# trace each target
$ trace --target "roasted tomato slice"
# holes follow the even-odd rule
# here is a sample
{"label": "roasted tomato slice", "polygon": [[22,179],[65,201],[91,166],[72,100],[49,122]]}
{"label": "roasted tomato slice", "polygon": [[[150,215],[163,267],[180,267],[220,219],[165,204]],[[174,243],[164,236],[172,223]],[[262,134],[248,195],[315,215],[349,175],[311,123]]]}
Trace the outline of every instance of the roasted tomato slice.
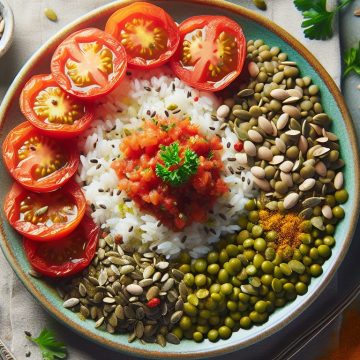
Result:
{"label": "roasted tomato slice", "polygon": [[128,63],[130,67],[138,68],[142,69],[147,68],[153,68],[162,65],[173,55],[177,48],[180,40],[179,30],[173,19],[161,8],[145,2],[137,2],[120,9],[110,16],[106,24],[105,31],[109,33],[121,42],[125,48],[128,58]]}
{"label": "roasted tomato slice", "polygon": [[74,33],[64,40],[54,52],[51,62],[51,70],[54,78],[59,85],[66,91],[76,96],[84,98],[94,98],[108,93],[118,84],[125,74],[127,62],[125,49],[117,40],[107,33],[95,28],[88,28]]}
{"label": "roasted tomato slice", "polygon": [[2,148],[4,162],[10,173],[15,179],[26,188],[38,192],[47,192],[55,190],[64,185],[74,174],[77,170],[79,163],[79,153],[75,143],[64,140],[62,141],[44,136],[39,129],[35,128],[29,122],[25,122],[12,129],[5,139]]}
{"label": "roasted tomato slice", "polygon": [[97,246],[99,234],[99,229],[88,215],[85,215],[78,227],[66,237],[58,241],[52,242],[39,242],[24,238],[24,249],[27,257],[32,267],[38,272],[50,277],[54,277],[69,276],[81,271],[89,265],[95,254]]}
{"label": "roasted tomato slice", "polygon": [[71,181],[62,188],[54,192],[42,194],[32,192],[15,183],[12,187],[5,200],[4,209],[5,214],[10,224],[21,234],[33,240],[42,241],[52,241],[57,240],[67,235],[75,229],[85,214],[86,201],[81,189],[76,183]]}
{"label": "roasted tomato slice", "polygon": [[181,23],[179,27],[180,33],[180,45],[170,64],[173,70],[178,77],[185,82],[194,87],[201,90],[216,91],[223,89],[239,75],[243,67],[246,56],[246,41],[242,29],[235,21],[223,16],[194,16]]}
{"label": "roasted tomato slice", "polygon": [[85,104],[79,99],[65,92],[56,82],[51,75],[42,74],[33,76],[26,84],[23,89],[20,98],[20,107],[22,112],[31,123],[48,135],[60,138],[77,136],[86,129],[94,118],[94,114],[93,110],[89,104]]}

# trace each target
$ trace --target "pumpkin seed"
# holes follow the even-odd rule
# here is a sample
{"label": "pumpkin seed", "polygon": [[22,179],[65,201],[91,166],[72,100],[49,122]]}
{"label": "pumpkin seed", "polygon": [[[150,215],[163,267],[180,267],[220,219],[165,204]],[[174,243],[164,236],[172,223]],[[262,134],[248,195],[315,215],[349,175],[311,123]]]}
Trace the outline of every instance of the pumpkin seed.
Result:
{"label": "pumpkin seed", "polygon": [[77,298],[71,298],[67,300],[63,303],[63,307],[66,308],[72,308],[79,304],[80,302],[81,301]]}
{"label": "pumpkin seed", "polygon": [[57,15],[53,9],[49,8],[45,8],[44,11],[45,16],[51,21],[56,22],[58,19]]}

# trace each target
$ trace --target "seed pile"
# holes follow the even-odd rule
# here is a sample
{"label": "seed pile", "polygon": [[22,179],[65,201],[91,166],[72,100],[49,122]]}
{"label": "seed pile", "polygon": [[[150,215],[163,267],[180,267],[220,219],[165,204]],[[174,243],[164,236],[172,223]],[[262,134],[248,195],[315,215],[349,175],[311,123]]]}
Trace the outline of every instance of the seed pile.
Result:
{"label": "seed pile", "polygon": [[0,12],[0,41],[2,37],[4,32],[5,26],[5,20],[2,15]]}
{"label": "seed pile", "polygon": [[249,40],[248,50],[250,82],[243,85],[235,98],[226,100],[223,108],[219,108],[217,116],[224,114],[224,106],[231,107],[231,111],[226,111],[229,115],[224,119],[227,123],[244,143],[244,149],[241,160],[244,168],[249,168],[254,177],[254,181],[260,189],[264,191],[267,201],[266,207],[271,210],[288,210],[297,207],[305,218],[311,218],[314,206],[321,206],[323,216],[330,221],[333,217],[331,209],[325,200],[326,196],[342,189],[344,184],[344,178],[341,169],[344,165],[344,161],[340,159],[338,139],[336,135],[329,131],[331,120],[323,110],[320,100],[319,87],[313,84],[309,76],[301,77],[296,63],[288,60],[288,56],[277,47],[270,47],[261,40]]}
{"label": "seed pile", "polygon": [[90,318],[96,321],[94,327],[103,329],[111,333],[129,333],[129,343],[136,339],[165,346],[167,342],[176,344],[180,342],[181,334],[177,325],[183,314],[183,304],[187,294],[187,289],[182,280],[184,274],[155,253],[141,248],[131,248],[127,245],[120,245],[109,235],[100,240],[97,254],[89,268],[84,271],[82,275],[58,287],[58,291],[64,301],[63,306],[79,313],[84,318]]}

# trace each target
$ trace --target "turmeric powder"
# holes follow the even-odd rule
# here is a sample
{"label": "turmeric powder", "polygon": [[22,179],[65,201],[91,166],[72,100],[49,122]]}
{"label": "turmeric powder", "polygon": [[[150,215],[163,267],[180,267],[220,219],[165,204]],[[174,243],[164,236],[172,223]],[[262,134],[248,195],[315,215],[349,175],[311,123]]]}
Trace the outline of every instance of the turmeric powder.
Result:
{"label": "turmeric powder", "polygon": [[299,225],[303,221],[299,216],[294,213],[290,213],[282,214],[278,212],[271,211],[265,210],[260,210],[259,217],[260,223],[265,231],[276,231],[278,236],[275,242],[278,250],[282,250],[289,246],[293,248],[297,247],[301,244],[301,240],[299,238],[299,234],[301,233]]}

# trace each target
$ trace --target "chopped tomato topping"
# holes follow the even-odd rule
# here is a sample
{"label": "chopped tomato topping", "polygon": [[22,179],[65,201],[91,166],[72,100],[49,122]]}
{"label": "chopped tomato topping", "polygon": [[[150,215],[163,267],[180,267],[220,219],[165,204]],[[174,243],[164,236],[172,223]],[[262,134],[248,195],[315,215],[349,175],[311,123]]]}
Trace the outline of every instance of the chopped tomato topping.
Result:
{"label": "chopped tomato topping", "polygon": [[[113,162],[113,166],[119,178],[119,189],[125,191],[130,198],[134,200],[141,210],[148,212],[155,216],[164,224],[176,231],[180,230],[194,222],[205,222],[209,211],[213,206],[217,198],[227,192],[227,186],[221,177],[221,171],[223,167],[220,157],[222,146],[218,137],[207,138],[201,134],[197,126],[191,123],[189,119],[180,120],[170,119],[153,119],[153,121],[146,121],[140,129],[125,138],[119,147],[124,157]],[[161,178],[156,171],[157,164],[164,165],[162,154],[164,147],[177,143],[178,153],[181,162],[186,151],[190,150],[198,156],[198,164],[196,172],[184,183],[175,186]],[[169,167],[169,171],[176,170],[176,166]]]}

